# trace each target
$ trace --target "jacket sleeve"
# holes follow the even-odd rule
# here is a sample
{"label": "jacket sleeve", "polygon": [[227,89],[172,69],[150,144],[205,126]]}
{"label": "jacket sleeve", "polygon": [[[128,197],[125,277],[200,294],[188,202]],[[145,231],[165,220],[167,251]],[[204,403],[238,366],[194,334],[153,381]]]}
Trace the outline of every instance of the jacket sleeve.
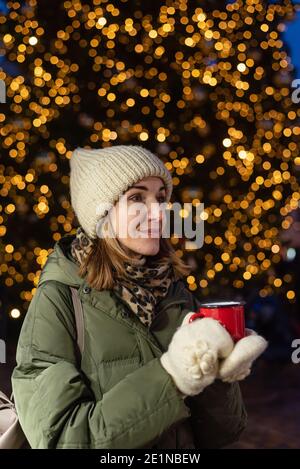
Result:
{"label": "jacket sleeve", "polygon": [[[31,302],[22,326],[17,349],[17,364],[12,373],[12,385],[17,411],[22,428],[32,448],[104,448],[109,449],[146,447],[172,425],[190,416],[190,411],[169,375],[160,364],[159,358],[155,358],[128,375],[102,396],[102,400],[96,400],[86,377],[76,365],[75,323],[67,290],[59,291],[58,282],[49,282],[39,286]],[[62,314],[61,309],[63,295],[65,303],[69,303],[68,313]]]}
{"label": "jacket sleeve", "polygon": [[217,380],[209,386],[201,393],[195,396],[186,397],[186,403],[190,406],[191,412],[191,423],[193,431],[195,444],[195,448],[220,448],[229,445],[237,440],[247,424],[247,415],[241,394],[238,382],[230,383],[225,383],[220,380]]}
{"label": "jacket sleeve", "polygon": [[[239,439],[238,438],[247,425],[247,414],[238,382],[230,383],[226,383],[216,379],[215,382],[209,386],[201,393],[195,396],[188,396],[185,401],[191,410],[191,420],[196,448],[220,448],[228,445]],[[201,304],[199,299],[188,290],[185,291],[189,298],[186,308],[190,311],[197,311]]]}

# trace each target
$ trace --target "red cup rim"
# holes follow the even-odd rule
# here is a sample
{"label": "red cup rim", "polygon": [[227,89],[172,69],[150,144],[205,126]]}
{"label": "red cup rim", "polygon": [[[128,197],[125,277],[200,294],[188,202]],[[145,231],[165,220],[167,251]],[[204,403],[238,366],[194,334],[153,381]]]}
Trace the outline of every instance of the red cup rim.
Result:
{"label": "red cup rim", "polygon": [[245,306],[246,302],[244,301],[213,301],[211,302],[206,302],[200,303],[200,308],[222,308],[240,306]]}

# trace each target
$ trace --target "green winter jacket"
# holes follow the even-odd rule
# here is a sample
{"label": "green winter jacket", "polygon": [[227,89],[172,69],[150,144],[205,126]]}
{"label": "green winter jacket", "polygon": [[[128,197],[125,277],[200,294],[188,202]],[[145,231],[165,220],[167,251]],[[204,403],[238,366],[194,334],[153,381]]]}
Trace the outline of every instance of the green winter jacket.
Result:
{"label": "green winter jacket", "polygon": [[[98,291],[89,287],[77,274],[77,266],[70,253],[70,244],[75,235],[65,235],[56,244],[42,270],[36,292],[31,302],[22,326],[17,349],[17,364],[12,373],[12,385],[20,423],[32,448],[100,448],[104,449],[131,448],[219,448],[236,440],[246,424],[247,418],[238,383],[228,384],[217,380],[198,395],[183,399],[171,377],[162,366],[159,357],[166,351],[174,333],[188,311],[195,311],[199,304],[198,299],[189,292],[183,280],[178,280],[171,285],[168,295],[161,299],[156,309],[156,316],[149,330],[112,290]],[[79,364],[71,293],[69,286],[77,287],[83,307],[85,335],[85,348]]]}

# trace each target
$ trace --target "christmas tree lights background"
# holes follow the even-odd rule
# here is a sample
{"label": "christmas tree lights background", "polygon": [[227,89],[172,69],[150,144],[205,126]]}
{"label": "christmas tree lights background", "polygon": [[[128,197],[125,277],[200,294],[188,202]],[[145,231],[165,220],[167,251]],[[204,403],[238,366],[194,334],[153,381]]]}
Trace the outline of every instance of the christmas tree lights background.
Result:
{"label": "christmas tree lights background", "polygon": [[69,160],[76,145],[95,148],[117,144],[142,144],[160,156],[173,175],[174,201],[204,203],[204,246],[199,250],[193,250],[193,243],[183,239],[171,239],[178,255],[192,263],[194,271],[186,280],[188,288],[201,298],[216,297],[226,293],[229,297],[247,296],[254,288],[261,299],[280,292],[291,309],[297,304],[294,274],[279,267],[282,263],[280,233],[292,225],[292,212],[297,209],[300,197],[299,176],[300,105],[293,99],[295,71],[284,36],[286,24],[296,16],[296,5],[287,0],[272,2],[254,0],[227,2],[212,1],[194,2],[185,0],[140,2],[95,0],[91,2],[29,0],[25,2],[8,2],[0,17],[1,49],[0,78],[6,85],[6,103],[0,104],[0,222],[2,314],[21,321],[35,292],[40,273],[55,242],[65,234],[75,232],[74,217],[69,195]]}

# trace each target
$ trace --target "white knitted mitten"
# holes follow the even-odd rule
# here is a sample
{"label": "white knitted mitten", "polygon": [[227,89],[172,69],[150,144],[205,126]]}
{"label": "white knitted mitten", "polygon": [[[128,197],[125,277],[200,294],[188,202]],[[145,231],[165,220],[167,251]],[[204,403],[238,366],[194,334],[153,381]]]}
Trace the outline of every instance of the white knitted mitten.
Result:
{"label": "white knitted mitten", "polygon": [[233,350],[229,356],[220,362],[220,366],[218,374],[218,378],[225,382],[232,382],[242,380],[250,374],[252,364],[264,351],[267,347],[268,343],[262,336],[260,336],[254,331],[250,329],[246,329],[246,336],[238,341],[235,345]]}
{"label": "white knitted mitten", "polygon": [[223,326],[220,325],[218,321],[210,318],[197,319],[189,324],[188,320],[193,313],[188,313],[185,317],[181,325],[174,334],[167,350],[160,358],[161,364],[172,377],[177,387],[184,395],[189,396],[198,394],[202,391],[215,380],[218,370],[218,359],[227,357],[232,351],[234,347],[233,341],[230,335]]}

